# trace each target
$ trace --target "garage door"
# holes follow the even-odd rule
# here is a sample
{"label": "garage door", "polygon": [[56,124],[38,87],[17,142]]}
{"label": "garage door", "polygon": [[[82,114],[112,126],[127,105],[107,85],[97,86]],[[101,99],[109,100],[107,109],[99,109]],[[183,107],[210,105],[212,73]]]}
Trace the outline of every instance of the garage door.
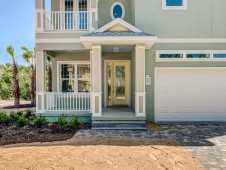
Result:
{"label": "garage door", "polygon": [[155,78],[155,120],[158,121],[226,121],[226,68],[157,68]]}

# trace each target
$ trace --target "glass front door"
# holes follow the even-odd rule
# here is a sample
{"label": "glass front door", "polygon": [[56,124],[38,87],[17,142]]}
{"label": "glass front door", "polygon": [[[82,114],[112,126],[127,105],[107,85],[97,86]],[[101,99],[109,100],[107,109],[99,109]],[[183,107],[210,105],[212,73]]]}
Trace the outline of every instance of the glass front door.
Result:
{"label": "glass front door", "polygon": [[120,105],[129,106],[130,90],[130,71],[129,73],[130,66],[128,61],[124,61],[122,62],[107,62],[106,65],[106,87],[107,105],[110,106]]}

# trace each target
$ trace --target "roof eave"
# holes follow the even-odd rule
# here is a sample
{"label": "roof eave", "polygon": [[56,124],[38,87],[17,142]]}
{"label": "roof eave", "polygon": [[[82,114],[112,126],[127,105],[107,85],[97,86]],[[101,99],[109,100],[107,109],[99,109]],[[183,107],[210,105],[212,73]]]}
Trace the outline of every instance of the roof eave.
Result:
{"label": "roof eave", "polygon": [[141,44],[145,44],[146,49],[150,49],[157,41],[157,36],[104,36],[106,37],[96,36],[97,37],[93,36],[92,37],[87,36],[84,36],[80,37],[80,40],[87,50],[92,48],[92,44],[110,45],[132,45]]}

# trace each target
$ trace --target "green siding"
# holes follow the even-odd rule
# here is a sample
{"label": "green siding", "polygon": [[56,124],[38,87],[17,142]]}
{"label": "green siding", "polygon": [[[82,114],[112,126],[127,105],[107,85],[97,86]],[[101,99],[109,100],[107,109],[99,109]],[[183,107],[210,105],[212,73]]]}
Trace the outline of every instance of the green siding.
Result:
{"label": "green siding", "polygon": [[99,0],[98,5],[99,5],[98,10],[98,16],[99,28],[112,21],[111,15],[110,13],[112,4],[115,2],[120,2],[124,5],[125,11],[125,15],[124,20],[130,23],[132,23],[132,16],[131,18],[132,14],[131,5],[131,0],[116,0],[118,1],[114,0]]}
{"label": "green siding", "polygon": [[200,38],[209,37],[207,38],[216,37],[226,37],[226,30],[225,32],[226,21],[224,16],[226,16],[226,11],[224,8],[226,5],[226,1],[218,0],[205,0],[205,2],[202,0],[188,0],[188,10],[180,11],[166,11],[162,10],[162,0],[153,0],[149,1],[145,0],[135,0],[135,25],[142,30],[164,38],[170,37],[177,38],[181,37],[186,38]]}

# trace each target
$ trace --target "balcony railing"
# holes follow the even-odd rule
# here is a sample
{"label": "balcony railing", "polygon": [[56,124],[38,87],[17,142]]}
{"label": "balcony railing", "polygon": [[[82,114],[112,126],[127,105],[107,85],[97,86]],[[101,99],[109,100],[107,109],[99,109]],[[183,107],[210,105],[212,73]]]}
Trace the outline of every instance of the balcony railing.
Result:
{"label": "balcony railing", "polygon": [[43,24],[44,30],[50,31],[67,30],[90,30],[94,27],[92,26],[93,20],[92,15],[93,13],[89,11],[73,11],[69,12],[59,11],[53,11],[49,12],[44,12],[43,16],[44,18],[44,26]]}
{"label": "balcony railing", "polygon": [[57,111],[66,112],[75,111],[82,112],[86,112],[90,111],[90,93],[83,92],[79,93],[72,93],[54,92],[46,92],[45,95],[46,107],[45,111]]}

